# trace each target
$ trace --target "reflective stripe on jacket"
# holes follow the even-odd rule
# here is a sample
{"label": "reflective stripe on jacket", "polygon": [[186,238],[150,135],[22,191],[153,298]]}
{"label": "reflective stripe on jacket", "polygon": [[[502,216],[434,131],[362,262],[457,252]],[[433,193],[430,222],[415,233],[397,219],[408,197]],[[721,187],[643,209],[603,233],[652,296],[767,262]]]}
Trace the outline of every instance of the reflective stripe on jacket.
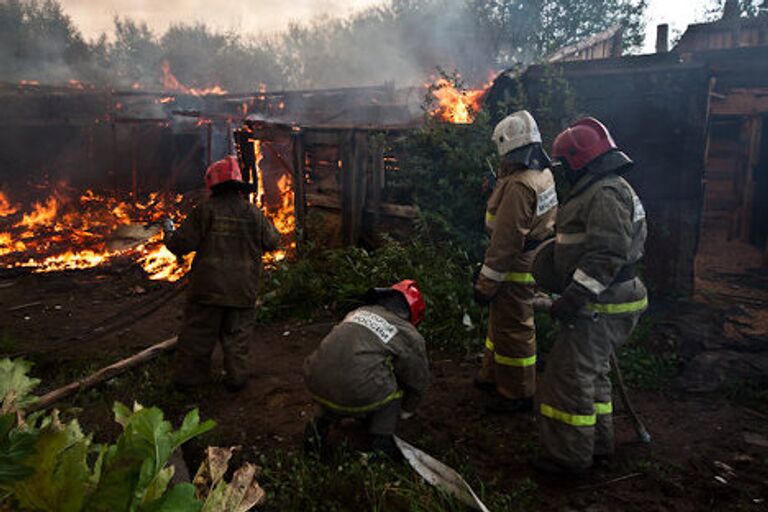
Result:
{"label": "reflective stripe on jacket", "polygon": [[511,172],[499,180],[489,201],[486,214],[486,227],[491,237],[477,286],[486,295],[491,297],[502,283],[508,282],[531,284],[535,281],[530,273],[533,255],[533,251],[524,252],[526,241],[535,240],[543,240],[552,236],[557,208],[557,198],[554,179],[550,169],[540,170],[523,169]]}
{"label": "reflective stripe on jacket", "polygon": [[556,274],[571,277],[572,284],[589,296],[591,310],[603,314],[617,314],[635,312],[647,308],[647,298],[644,286],[623,286],[615,280],[623,268],[637,264],[642,258],[647,234],[646,215],[642,203],[631,185],[622,177],[611,172],[595,173],[588,172],[574,187],[569,198],[558,210],[556,242],[554,252],[554,262]]}

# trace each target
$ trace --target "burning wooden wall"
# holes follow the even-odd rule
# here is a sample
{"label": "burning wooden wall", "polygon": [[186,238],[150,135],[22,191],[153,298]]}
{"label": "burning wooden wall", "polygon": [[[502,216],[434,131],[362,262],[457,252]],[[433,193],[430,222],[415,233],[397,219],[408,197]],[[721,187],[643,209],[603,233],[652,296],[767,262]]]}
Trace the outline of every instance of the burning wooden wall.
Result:
{"label": "burning wooden wall", "polygon": [[[393,165],[395,157],[387,153],[383,142],[387,136],[396,136],[408,127],[300,126],[248,120],[236,135],[241,158],[247,175],[253,182],[265,183],[260,188],[269,218],[276,220],[288,209],[287,194],[292,198],[298,240],[312,240],[324,246],[338,246],[343,244],[372,243],[382,231],[391,232],[409,228],[417,212],[411,205],[395,204],[387,200],[386,174],[397,170]],[[285,235],[291,235],[292,227],[280,230]],[[290,192],[279,184],[290,182]],[[276,183],[276,187],[267,184]]]}

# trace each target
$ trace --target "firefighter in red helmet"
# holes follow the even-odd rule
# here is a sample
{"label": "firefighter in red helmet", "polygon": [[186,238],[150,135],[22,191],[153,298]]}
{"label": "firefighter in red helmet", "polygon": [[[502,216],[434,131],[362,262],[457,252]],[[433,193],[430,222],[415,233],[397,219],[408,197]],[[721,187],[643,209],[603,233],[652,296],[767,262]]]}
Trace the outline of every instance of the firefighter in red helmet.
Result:
{"label": "firefighter in red helmet", "polygon": [[319,449],[332,424],[343,417],[355,417],[365,420],[371,439],[371,449],[383,453],[393,459],[400,458],[393,437],[398,419],[412,415],[419,404],[427,386],[429,372],[425,341],[417,329],[425,314],[425,301],[415,281],[406,280],[387,288],[375,288],[369,291],[365,305],[349,313],[322,341],[319,346],[304,362],[305,381],[310,393],[323,412],[307,424],[305,435],[305,447],[309,450]]}
{"label": "firefighter in red helmet", "polygon": [[636,274],[636,266],[643,256],[647,231],[645,210],[639,197],[623,176],[633,165],[632,160],[618,148],[606,127],[595,118],[584,118],[564,131],[554,141],[552,156],[565,167],[565,175],[572,186],[568,198],[558,211],[555,242],[540,251],[533,266],[537,282],[556,288],[549,291],[561,294],[551,307],[551,313],[561,324],[557,340],[549,356],[544,376],[537,391],[540,437],[546,454],[535,461],[536,470],[557,474],[579,474],[591,467],[595,458],[610,457],[613,451],[611,384],[609,373],[611,353],[627,340],[648,304],[646,288]]}
{"label": "firefighter in red helmet", "polygon": [[205,173],[205,183],[210,192],[210,198],[194,208],[176,231],[171,220],[164,221],[164,242],[168,249],[179,257],[194,252],[186,308],[176,356],[174,382],[183,388],[205,383],[209,380],[211,355],[218,341],[222,344],[227,387],[235,392],[246,384],[249,371],[247,361],[249,340],[253,332],[256,300],[263,253],[278,248],[279,235],[273,226],[248,199],[251,186],[243,182],[242,175],[236,158],[229,157],[212,164]]}

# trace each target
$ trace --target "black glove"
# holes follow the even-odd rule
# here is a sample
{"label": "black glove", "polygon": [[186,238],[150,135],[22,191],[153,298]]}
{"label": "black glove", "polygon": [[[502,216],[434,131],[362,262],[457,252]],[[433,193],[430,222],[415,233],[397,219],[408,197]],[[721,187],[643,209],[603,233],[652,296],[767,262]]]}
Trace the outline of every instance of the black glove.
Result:
{"label": "black glove", "polygon": [[565,322],[576,318],[580,310],[589,302],[589,294],[581,293],[574,285],[570,285],[558,299],[553,302],[550,311],[550,315],[561,322]]}

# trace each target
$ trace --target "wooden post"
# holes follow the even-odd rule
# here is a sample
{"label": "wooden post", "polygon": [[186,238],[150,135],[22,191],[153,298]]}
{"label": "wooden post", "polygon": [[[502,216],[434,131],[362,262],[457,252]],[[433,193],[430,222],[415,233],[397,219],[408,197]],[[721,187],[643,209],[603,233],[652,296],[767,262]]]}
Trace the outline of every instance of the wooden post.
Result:
{"label": "wooden post", "polygon": [[302,132],[293,132],[291,136],[293,180],[294,204],[294,212],[296,220],[296,232],[297,244],[303,242],[306,226],[306,191],[304,173],[305,175],[305,151],[304,138]]}
{"label": "wooden post", "polygon": [[351,131],[340,134],[339,159],[341,160],[340,177],[341,200],[342,228],[341,235],[342,243],[346,245],[351,244],[351,240],[352,236],[351,229],[352,190],[353,186],[351,178],[353,164],[352,163],[352,157],[353,133]]}

